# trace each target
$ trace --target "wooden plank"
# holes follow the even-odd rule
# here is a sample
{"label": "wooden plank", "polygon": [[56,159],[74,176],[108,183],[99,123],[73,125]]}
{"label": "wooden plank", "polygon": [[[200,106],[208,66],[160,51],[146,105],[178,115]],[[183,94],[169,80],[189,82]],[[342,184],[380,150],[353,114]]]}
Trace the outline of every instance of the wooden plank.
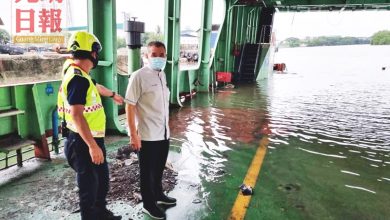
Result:
{"label": "wooden plank", "polygon": [[14,150],[18,150],[24,147],[25,147],[36,144],[35,143],[35,141],[26,139],[23,139],[17,136],[10,136],[1,140],[0,141],[0,152],[8,153],[9,152]]}
{"label": "wooden plank", "polygon": [[12,116],[20,114],[24,114],[25,112],[26,111],[15,109],[12,110],[0,111],[0,118]]}

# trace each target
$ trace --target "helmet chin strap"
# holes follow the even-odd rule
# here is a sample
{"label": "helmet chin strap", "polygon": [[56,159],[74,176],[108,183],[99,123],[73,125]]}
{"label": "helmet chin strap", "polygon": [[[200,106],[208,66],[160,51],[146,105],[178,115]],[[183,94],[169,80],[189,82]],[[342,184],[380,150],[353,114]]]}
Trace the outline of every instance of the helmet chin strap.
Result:
{"label": "helmet chin strap", "polygon": [[90,61],[94,64],[93,65],[92,69],[95,69],[97,67],[98,63],[98,55],[96,52],[96,58],[95,58],[92,56],[92,52],[89,57]]}

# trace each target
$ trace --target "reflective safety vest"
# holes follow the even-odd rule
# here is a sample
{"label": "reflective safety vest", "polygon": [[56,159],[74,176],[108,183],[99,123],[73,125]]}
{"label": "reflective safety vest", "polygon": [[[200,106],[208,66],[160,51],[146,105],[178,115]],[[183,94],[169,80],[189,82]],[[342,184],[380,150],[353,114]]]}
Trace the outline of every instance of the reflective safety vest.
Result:
{"label": "reflective safety vest", "polygon": [[104,137],[105,135],[106,118],[100,95],[90,76],[86,73],[79,67],[73,64],[65,63],[65,65],[69,65],[68,67],[64,67],[65,71],[63,78],[62,83],[59,89],[58,98],[58,113],[61,118],[65,117],[66,122],[69,129],[74,132],[78,133],[78,132],[70,113],[70,106],[67,99],[68,93],[67,88],[68,84],[72,78],[76,75],[78,75],[87,79],[89,83],[89,87],[87,91],[86,102],[84,106],[84,110],[83,115],[86,120],[91,131],[93,137]]}
{"label": "reflective safety vest", "polygon": [[74,60],[70,58],[67,58],[64,63],[63,66],[61,73],[62,75],[60,76],[64,77],[64,75],[70,67],[73,63],[74,65]]}

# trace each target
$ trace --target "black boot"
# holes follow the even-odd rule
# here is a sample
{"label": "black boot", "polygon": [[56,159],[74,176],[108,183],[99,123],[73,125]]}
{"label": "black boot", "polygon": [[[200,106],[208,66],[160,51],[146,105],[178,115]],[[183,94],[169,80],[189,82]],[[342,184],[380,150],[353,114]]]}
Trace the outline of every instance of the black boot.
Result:
{"label": "black boot", "polygon": [[162,195],[161,197],[157,199],[157,204],[171,205],[175,205],[177,200],[175,198],[169,197],[165,195]]}
{"label": "black boot", "polygon": [[156,219],[165,219],[166,217],[165,213],[158,207],[155,205],[152,205],[150,206],[145,207],[145,205],[142,210],[145,214],[148,214],[151,218]]}
{"label": "black boot", "polygon": [[99,214],[98,216],[99,220],[121,220],[122,218],[122,216],[115,216],[114,213],[109,210],[105,208],[106,209],[100,210],[99,209]]}

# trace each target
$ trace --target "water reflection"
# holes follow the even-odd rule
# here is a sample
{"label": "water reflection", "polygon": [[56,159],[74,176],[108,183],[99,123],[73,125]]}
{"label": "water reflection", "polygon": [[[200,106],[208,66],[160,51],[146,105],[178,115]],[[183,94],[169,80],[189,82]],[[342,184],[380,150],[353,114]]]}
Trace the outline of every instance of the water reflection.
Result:
{"label": "water reflection", "polygon": [[[265,162],[270,158],[272,162],[267,168],[276,173],[291,173],[278,167],[272,167],[283,158],[287,168],[291,164],[304,171],[302,176],[288,176],[292,179],[299,179],[302,183],[302,187],[313,187],[304,184],[322,183],[317,186],[333,192],[334,187],[347,197],[349,191],[374,194],[380,200],[386,199],[390,191],[390,174],[388,168],[390,164],[390,92],[390,75],[373,70],[368,71],[366,65],[371,65],[372,60],[363,57],[361,63],[345,64],[355,66],[353,73],[332,67],[318,70],[318,66],[309,67],[314,53],[322,53],[320,49],[309,55],[292,50],[285,56],[300,64],[294,75],[275,75],[257,85],[240,85],[233,90],[228,90],[214,94],[200,94],[186,106],[172,112],[170,121],[175,144],[180,146],[182,156],[177,166],[185,163],[188,169],[178,175],[188,175],[187,180],[198,184],[200,180],[217,183],[222,182],[226,174],[226,168],[229,163],[228,155],[230,151],[257,147],[262,135],[268,135],[270,142]],[[390,61],[390,53],[384,56],[381,62]],[[341,53],[333,51],[331,55],[338,59]],[[209,195],[202,191],[204,199]],[[333,205],[320,204],[327,208]],[[192,160],[190,164],[185,160]]]}
{"label": "water reflection", "polygon": [[[289,70],[299,74],[289,75],[273,75],[269,81],[266,89],[269,101],[270,126],[272,130],[271,141],[271,146],[276,148],[274,153],[284,153],[276,151],[280,145],[293,147],[307,154],[308,160],[313,160],[317,157],[326,157],[342,159],[345,161],[335,160],[331,161],[333,165],[327,168],[330,172],[338,170],[345,175],[338,178],[329,177],[329,182],[349,188],[376,194],[378,188],[381,193],[389,193],[388,186],[379,183],[390,183],[381,177],[390,175],[388,167],[390,147],[390,93],[390,74],[382,71],[377,66],[387,63],[390,58],[389,47],[377,47],[363,46],[359,48],[360,60],[349,61],[340,56],[353,56],[357,51],[357,47],[310,48],[281,50],[276,60],[281,59],[289,65]],[[327,65],[331,63],[337,63],[342,59],[345,65]],[[368,54],[378,54],[373,60]],[[327,56],[326,60],[315,58],[321,56]],[[309,177],[316,180],[316,175]],[[364,183],[365,187],[359,186]]]}
{"label": "water reflection", "polygon": [[[222,108],[218,103],[221,99],[214,99],[214,103],[198,107],[193,107],[186,106],[176,112],[173,112],[170,120],[173,136],[179,140],[183,140],[181,147],[186,149],[195,158],[197,158],[197,163],[200,167],[199,176],[208,181],[221,181],[224,174],[224,164],[227,160],[225,152],[237,147],[244,147],[245,143],[249,147],[256,146],[261,135],[268,130],[264,129],[263,123],[265,116],[263,111],[259,109],[250,109],[245,106],[240,106],[242,102],[235,102],[229,106],[225,101]],[[197,99],[209,100],[208,94],[199,94]],[[222,100],[227,98],[226,93],[222,93]],[[229,93],[233,95],[236,93]]]}

